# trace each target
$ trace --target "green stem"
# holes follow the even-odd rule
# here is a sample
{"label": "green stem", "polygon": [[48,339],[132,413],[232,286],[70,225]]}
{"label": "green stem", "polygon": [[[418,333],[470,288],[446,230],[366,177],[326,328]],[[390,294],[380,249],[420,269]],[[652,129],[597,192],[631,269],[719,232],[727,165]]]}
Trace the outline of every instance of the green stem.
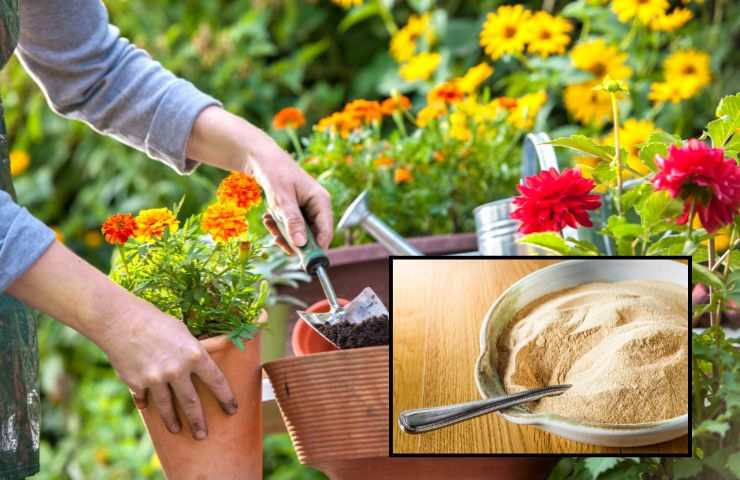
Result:
{"label": "green stem", "polygon": [[[714,266],[716,258],[715,243],[714,237],[711,237],[708,242],[708,268],[710,269]],[[713,311],[709,311],[710,319],[710,323],[711,327],[719,327],[719,316]],[[709,293],[709,297],[710,303],[712,302],[714,293],[711,285],[708,285]]]}
{"label": "green stem", "polygon": [[692,241],[693,225],[693,220],[695,212],[695,201],[692,197],[691,201],[687,225],[687,237],[688,241]]}
{"label": "green stem", "polygon": [[379,13],[387,31],[392,37],[398,31],[398,27],[395,22],[391,13],[385,5],[383,0],[376,0],[376,3],[378,6]]}
{"label": "green stem", "polygon": [[299,158],[303,158],[303,151],[299,140],[295,130],[291,127],[288,127],[287,130],[288,135]]}
{"label": "green stem", "polygon": [[124,266],[124,269],[127,277],[129,277],[130,273],[128,264],[128,260],[125,254],[125,252],[122,245],[118,244],[117,247],[119,254],[119,255]]}
{"label": "green stem", "polygon": [[392,117],[403,137],[405,138],[408,136],[407,133],[404,123],[403,119],[402,114],[397,111],[393,112]]}
{"label": "green stem", "polygon": [[638,27],[638,21],[636,18],[632,23],[630,29],[628,33],[625,37],[620,45],[620,50],[626,50],[630,45],[634,39],[636,35]]}
{"label": "green stem", "polygon": [[614,144],[615,146],[615,156],[617,183],[617,194],[616,196],[617,210],[619,217],[623,216],[621,201],[621,199],[623,188],[622,163],[621,154],[621,147],[619,135],[619,130],[620,126],[619,119],[619,109],[616,94],[615,92],[610,92],[611,105],[613,114]]}

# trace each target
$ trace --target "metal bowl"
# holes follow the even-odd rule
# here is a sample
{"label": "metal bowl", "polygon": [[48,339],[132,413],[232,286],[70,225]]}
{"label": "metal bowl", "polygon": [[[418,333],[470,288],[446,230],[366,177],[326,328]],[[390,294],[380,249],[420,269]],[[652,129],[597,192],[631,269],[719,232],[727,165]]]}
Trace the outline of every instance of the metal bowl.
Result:
{"label": "metal bowl", "polygon": [[[496,345],[498,338],[518,311],[546,294],[590,282],[615,282],[629,280],[662,280],[689,288],[688,266],[675,261],[652,259],[590,259],[564,261],[538,270],[524,277],[505,291],[494,303],[485,316],[481,329],[480,342],[481,353],[476,363],[475,372],[476,385],[483,398],[506,394],[497,366],[498,362]],[[623,425],[586,424],[554,414],[532,413],[520,405],[497,413],[513,423],[531,425],[565,438],[598,445],[614,447],[626,447],[648,445],[667,441],[687,434],[689,430],[688,414],[655,423]]]}

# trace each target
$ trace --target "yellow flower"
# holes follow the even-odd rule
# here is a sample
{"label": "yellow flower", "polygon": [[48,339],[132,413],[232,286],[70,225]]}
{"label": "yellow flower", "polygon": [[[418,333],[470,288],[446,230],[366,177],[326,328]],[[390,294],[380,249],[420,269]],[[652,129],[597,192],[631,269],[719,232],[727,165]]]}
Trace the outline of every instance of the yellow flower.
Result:
{"label": "yellow flower", "polygon": [[348,137],[350,133],[361,126],[360,119],[346,112],[336,112],[320,120],[315,128],[320,131],[328,131],[338,133],[344,138]]}
{"label": "yellow flower", "polygon": [[468,69],[464,76],[457,81],[458,88],[464,93],[472,93],[487,79],[492,75],[493,69],[489,64],[484,62]]}
{"label": "yellow flower", "polygon": [[143,209],[135,219],[136,223],[136,229],[135,236],[141,240],[148,240],[154,238],[160,238],[167,228],[171,233],[178,230],[179,222],[173,213],[168,208]]}
{"label": "yellow flower", "polygon": [[388,167],[393,166],[394,162],[395,161],[391,158],[385,155],[381,155],[381,156],[373,161],[373,166],[376,167]]}
{"label": "yellow flower", "polygon": [[411,170],[408,168],[402,167],[398,167],[394,172],[394,181],[396,184],[407,183],[413,180],[413,176]]}
{"label": "yellow flower", "polygon": [[93,249],[99,247],[102,243],[103,239],[99,231],[95,230],[88,230],[83,236],[83,243],[88,247]]}
{"label": "yellow flower", "polygon": [[248,231],[248,225],[246,219],[247,210],[232,203],[222,203],[218,202],[209,206],[203,214],[201,225],[203,231],[211,235],[214,241],[218,243],[226,243],[232,238],[239,236]]}
{"label": "yellow flower", "polygon": [[574,47],[570,55],[572,61],[575,67],[593,74],[596,79],[601,80],[607,75],[616,80],[623,80],[631,76],[632,71],[630,67],[625,64],[627,58],[627,54],[618,52],[620,51],[614,46],[607,45],[603,39],[598,39],[593,41],[582,43]]}
{"label": "yellow flower", "polygon": [[612,9],[620,21],[624,23],[631,21],[635,17],[644,24],[649,24],[653,19],[665,14],[669,6],[668,0],[613,0],[612,5]]}
{"label": "yellow flower", "polygon": [[676,8],[670,13],[661,15],[652,19],[649,24],[650,28],[655,31],[672,32],[678,30],[693,18],[693,14],[689,9],[683,8]]}
{"label": "yellow flower", "polygon": [[694,81],[697,91],[710,83],[711,79],[710,57],[707,53],[694,49],[678,50],[665,59],[663,66],[665,74],[666,80],[670,82],[677,82]]}
{"label": "yellow flower", "polygon": [[448,82],[443,82],[437,85],[428,92],[427,97],[427,102],[430,104],[438,102],[452,104],[462,101],[464,97],[464,93],[460,88],[456,81],[446,81]]}
{"label": "yellow flower", "polygon": [[347,9],[352,7],[362,5],[364,0],[332,0],[332,2],[341,7]]}
{"label": "yellow flower", "polygon": [[394,34],[391,39],[390,50],[391,56],[397,61],[401,63],[410,60],[416,52],[418,39],[424,39],[427,45],[430,46],[434,43],[434,32],[431,26],[431,15],[428,13],[421,16],[411,15],[406,25]]}
{"label": "yellow flower", "polygon": [[406,63],[401,66],[400,71],[400,75],[403,80],[410,82],[427,80],[432,76],[438,67],[441,61],[441,55],[438,53],[421,53],[413,57]]}
{"label": "yellow flower", "polygon": [[450,116],[450,136],[455,139],[461,141],[469,141],[472,137],[472,133],[469,127],[467,115],[460,111],[455,111]]}
{"label": "yellow flower", "polygon": [[528,52],[536,54],[543,57],[547,57],[554,54],[563,54],[570,41],[569,33],[574,29],[572,25],[566,18],[551,15],[544,11],[540,11],[534,14],[528,26],[530,33],[530,38],[528,47]]}
{"label": "yellow flower", "polygon": [[[725,250],[729,247],[731,229],[731,225],[726,225],[715,232],[713,235],[715,242],[715,248],[717,252],[721,252]],[[694,215],[692,223],[692,228],[696,229],[700,228],[704,228],[701,222],[699,215]],[[705,240],[701,242],[704,245],[708,245],[709,241]]]}
{"label": "yellow flower", "polygon": [[608,92],[593,90],[598,83],[593,81],[567,86],[564,91],[564,103],[567,111],[578,121],[583,124],[602,124],[611,115],[611,101]]}
{"label": "yellow flower", "polygon": [[[643,175],[650,173],[650,170],[639,157],[639,150],[641,145],[647,141],[650,134],[656,130],[654,123],[649,120],[639,120],[630,118],[625,121],[623,125],[619,130],[620,144],[628,153],[628,157],[626,161],[629,167]],[[613,133],[606,136],[604,144],[613,145]]]}
{"label": "yellow flower", "polygon": [[515,54],[522,53],[529,38],[528,22],[532,14],[522,6],[517,4],[501,6],[494,12],[488,14],[480,36],[480,44],[491,58],[496,60],[507,54]]}
{"label": "yellow flower", "polygon": [[14,150],[9,153],[10,167],[11,177],[15,177],[21,174],[26,171],[29,166],[31,162],[30,155],[26,151],[22,150]]}
{"label": "yellow flower", "polygon": [[542,106],[547,102],[547,94],[543,91],[525,95],[517,99],[517,106],[512,110],[507,118],[508,122],[518,128],[524,130],[528,130],[532,128],[537,115]]}
{"label": "yellow flower", "polygon": [[698,91],[697,85],[695,80],[688,79],[684,81],[677,79],[672,81],[658,82],[652,83],[650,87],[649,99],[657,103],[667,102],[678,103],[694,96]]}
{"label": "yellow flower", "polygon": [[445,104],[440,102],[438,102],[426,106],[419,111],[417,115],[417,125],[422,128],[426,127],[431,121],[440,117],[447,113],[447,108]]}

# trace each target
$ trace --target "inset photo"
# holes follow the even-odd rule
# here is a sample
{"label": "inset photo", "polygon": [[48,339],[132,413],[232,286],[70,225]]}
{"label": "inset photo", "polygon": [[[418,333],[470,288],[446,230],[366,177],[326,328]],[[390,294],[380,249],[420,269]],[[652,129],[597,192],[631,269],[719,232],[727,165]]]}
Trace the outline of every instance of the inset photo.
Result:
{"label": "inset photo", "polygon": [[645,456],[689,456],[690,450],[691,375],[690,318],[690,257],[653,258],[475,257],[396,257],[391,260],[392,291],[391,456],[435,455],[526,454]]}

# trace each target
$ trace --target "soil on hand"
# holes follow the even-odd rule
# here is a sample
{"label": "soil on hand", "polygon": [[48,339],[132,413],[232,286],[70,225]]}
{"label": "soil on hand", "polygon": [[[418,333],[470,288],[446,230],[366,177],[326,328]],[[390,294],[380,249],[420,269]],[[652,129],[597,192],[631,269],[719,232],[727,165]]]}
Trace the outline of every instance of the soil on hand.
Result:
{"label": "soil on hand", "polygon": [[342,349],[389,345],[389,320],[387,314],[382,316],[372,317],[360,323],[351,323],[347,321],[343,321],[332,324],[328,324],[316,325],[317,329],[327,338]]}

